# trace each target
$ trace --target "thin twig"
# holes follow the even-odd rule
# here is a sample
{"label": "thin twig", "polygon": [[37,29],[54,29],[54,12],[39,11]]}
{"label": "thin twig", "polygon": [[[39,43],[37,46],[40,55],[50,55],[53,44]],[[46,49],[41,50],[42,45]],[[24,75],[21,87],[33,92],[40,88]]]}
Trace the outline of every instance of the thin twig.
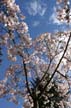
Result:
{"label": "thin twig", "polygon": [[58,69],[57,72],[59,74],[66,79],[68,78],[65,76],[60,72],[59,71]]}
{"label": "thin twig", "polygon": [[64,55],[64,59],[65,59],[69,62],[71,62],[71,60],[70,60],[66,57]]}

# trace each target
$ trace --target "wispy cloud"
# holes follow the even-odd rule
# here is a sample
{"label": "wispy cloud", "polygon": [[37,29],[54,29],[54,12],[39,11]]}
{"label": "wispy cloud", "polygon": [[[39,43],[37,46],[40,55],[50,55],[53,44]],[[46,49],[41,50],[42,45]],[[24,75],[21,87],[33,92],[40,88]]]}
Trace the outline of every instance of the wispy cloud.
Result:
{"label": "wispy cloud", "polygon": [[57,18],[56,12],[56,8],[54,6],[53,11],[53,12],[49,19],[50,22],[54,24],[61,25],[62,24]]}
{"label": "wispy cloud", "polygon": [[32,23],[33,27],[37,27],[40,23],[40,21],[35,21]]}
{"label": "wispy cloud", "polygon": [[33,1],[27,4],[27,9],[29,14],[34,16],[38,14],[38,15],[43,16],[45,13],[47,9],[47,7],[45,3],[43,1],[43,3],[36,0],[33,0]]}

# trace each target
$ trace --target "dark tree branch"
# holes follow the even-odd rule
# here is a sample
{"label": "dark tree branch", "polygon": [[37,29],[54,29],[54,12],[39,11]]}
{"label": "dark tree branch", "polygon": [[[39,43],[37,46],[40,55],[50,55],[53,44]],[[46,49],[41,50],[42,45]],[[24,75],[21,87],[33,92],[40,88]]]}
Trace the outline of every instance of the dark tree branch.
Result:
{"label": "dark tree branch", "polygon": [[48,71],[50,67],[52,60],[51,58],[50,63],[50,64],[49,64],[47,69],[42,77],[39,82],[36,86],[36,89],[39,85],[43,80],[47,74]]}
{"label": "dark tree branch", "polygon": [[[37,88],[39,85],[43,80],[47,74],[48,71],[50,67],[51,63],[52,62],[54,58],[57,54],[55,54],[53,58],[50,59],[50,63],[47,69],[42,77],[39,82],[36,86]],[[50,52],[50,48],[48,46],[47,42],[45,40],[46,44],[48,50],[49,48],[49,52]],[[58,50],[59,42],[58,45],[55,52],[57,52],[57,48]]]}
{"label": "dark tree branch", "polygon": [[[26,85],[28,92],[33,99],[33,97],[31,91],[29,87],[28,78],[27,72],[26,65],[23,59],[23,55],[19,52],[18,53],[20,57],[21,57],[23,61],[24,73],[25,73]],[[13,44],[15,45],[16,44],[14,39],[13,41],[12,39]],[[9,29],[8,33],[11,35],[11,31]]]}
{"label": "dark tree branch", "polygon": [[58,69],[57,72],[59,74],[66,79],[68,78],[65,76],[60,72],[59,71]]}
{"label": "dark tree branch", "polygon": [[71,62],[71,60],[70,60],[66,57],[64,55],[64,59],[65,59],[69,62]]}
{"label": "dark tree branch", "polygon": [[23,59],[23,64],[25,75],[26,83],[27,89],[30,94],[31,98],[32,96],[29,86],[28,79],[27,71],[26,66],[26,65]]}
{"label": "dark tree branch", "polygon": [[45,85],[43,89],[40,94],[40,95],[39,99],[41,97],[47,87],[50,83],[54,76],[57,71],[58,68],[66,52],[68,47],[71,36],[71,32],[70,31],[70,36],[69,37],[65,48],[62,56],[60,60],[59,61],[59,62],[56,67],[51,77],[47,83]]}
{"label": "dark tree branch", "polygon": [[28,92],[33,99],[33,96],[29,87],[28,78],[26,65],[23,59],[24,59],[22,54],[19,52],[18,53],[21,58],[22,58],[23,62],[23,66],[25,75],[26,85]]}

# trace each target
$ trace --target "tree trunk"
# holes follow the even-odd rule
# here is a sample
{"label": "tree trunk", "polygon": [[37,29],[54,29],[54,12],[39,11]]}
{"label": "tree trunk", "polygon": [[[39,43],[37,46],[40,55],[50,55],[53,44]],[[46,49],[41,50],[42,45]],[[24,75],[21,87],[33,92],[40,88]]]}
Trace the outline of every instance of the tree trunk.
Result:
{"label": "tree trunk", "polygon": [[34,103],[34,104],[33,108],[39,108],[38,102],[35,98]]}

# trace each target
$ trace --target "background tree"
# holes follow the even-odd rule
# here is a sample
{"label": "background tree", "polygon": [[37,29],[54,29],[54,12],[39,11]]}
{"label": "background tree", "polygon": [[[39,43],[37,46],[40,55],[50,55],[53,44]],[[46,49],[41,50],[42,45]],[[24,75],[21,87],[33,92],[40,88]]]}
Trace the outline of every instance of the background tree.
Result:
{"label": "background tree", "polygon": [[[70,108],[71,106],[71,95],[70,90],[71,84],[71,80],[67,73],[71,71],[71,55],[70,57],[71,49],[71,31],[69,31],[57,32],[53,34],[49,33],[46,33],[39,36],[39,37],[32,41],[28,32],[28,27],[24,20],[25,17],[22,15],[18,5],[16,5],[15,0],[1,0],[0,3],[0,54],[2,57],[2,51],[4,47],[6,50],[8,61],[10,61],[10,64],[7,69],[6,72],[4,80],[0,81],[0,97],[5,97],[7,100],[12,101],[17,104],[18,104],[19,100],[22,104],[24,108]],[[57,0],[57,8],[56,6],[57,17],[60,21],[68,24],[69,26],[70,20],[70,13],[71,13],[69,0]],[[2,59],[0,59],[0,64],[2,61]]]}

